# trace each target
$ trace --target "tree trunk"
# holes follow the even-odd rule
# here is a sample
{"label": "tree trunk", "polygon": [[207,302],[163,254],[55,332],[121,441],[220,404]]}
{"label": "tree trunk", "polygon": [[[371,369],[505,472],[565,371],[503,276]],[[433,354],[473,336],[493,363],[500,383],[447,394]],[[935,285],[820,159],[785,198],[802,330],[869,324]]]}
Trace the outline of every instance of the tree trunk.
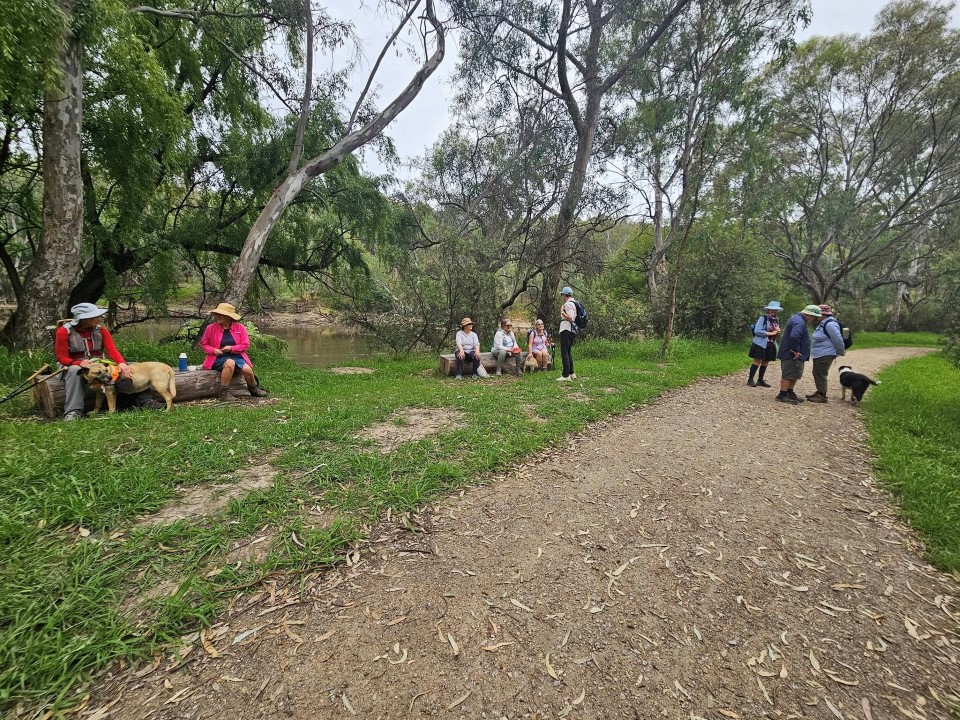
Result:
{"label": "tree trunk", "polygon": [[895,287],[895,296],[890,318],[887,327],[887,332],[893,333],[899,330],[902,309],[904,297],[908,290],[906,283],[897,283]]}
{"label": "tree trunk", "polygon": [[655,311],[660,302],[659,292],[661,283],[667,281],[666,249],[664,243],[663,218],[663,193],[660,183],[661,161],[659,151],[655,153],[652,171],[654,186],[653,241],[653,248],[650,262],[647,269],[647,276],[649,307]]}
{"label": "tree trunk", "polygon": [[[13,347],[24,349],[44,346],[50,344],[50,333],[45,329],[64,315],[68,296],[80,268],[80,255],[83,233],[83,189],[80,168],[82,114],[82,45],[72,34],[66,37],[59,55],[61,74],[59,87],[45,92],[43,126],[43,225],[39,243],[24,282],[22,299],[4,334],[11,338]],[[72,18],[75,0],[59,0],[59,5],[68,18]]]}

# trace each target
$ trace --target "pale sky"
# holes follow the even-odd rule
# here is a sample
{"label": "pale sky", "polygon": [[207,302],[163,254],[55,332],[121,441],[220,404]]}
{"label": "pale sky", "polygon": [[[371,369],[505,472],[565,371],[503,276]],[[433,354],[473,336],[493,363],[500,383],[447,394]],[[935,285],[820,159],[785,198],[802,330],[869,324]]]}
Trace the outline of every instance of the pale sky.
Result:
{"label": "pale sky", "polygon": [[[393,138],[400,156],[404,162],[420,156],[436,140],[449,123],[447,109],[452,93],[450,81],[457,59],[456,50],[448,34],[447,53],[442,65],[404,112],[387,129],[387,134]],[[799,41],[815,35],[864,34],[871,30],[875,15],[886,4],[881,0],[812,0],[812,23],[797,35]],[[363,2],[361,9],[343,12],[354,20],[367,60],[363,70],[368,70],[378,54],[384,40],[394,29],[370,2]],[[378,75],[382,98],[392,98],[408,81],[416,68],[392,54],[385,61]],[[369,153],[364,159],[364,164],[373,172],[383,171]],[[954,9],[954,24],[960,25],[960,10]],[[397,175],[406,176],[405,172],[400,168]]]}

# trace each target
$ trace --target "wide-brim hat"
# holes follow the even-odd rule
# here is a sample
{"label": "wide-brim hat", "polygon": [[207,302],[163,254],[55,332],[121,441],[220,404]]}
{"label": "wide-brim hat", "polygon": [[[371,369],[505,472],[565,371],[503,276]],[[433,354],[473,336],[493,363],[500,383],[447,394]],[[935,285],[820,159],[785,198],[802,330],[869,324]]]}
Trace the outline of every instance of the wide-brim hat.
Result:
{"label": "wide-brim hat", "polygon": [[236,308],[231,304],[222,301],[217,307],[209,311],[212,314],[217,314],[225,316],[237,321],[241,320],[241,316],[236,312]]}
{"label": "wide-brim hat", "polygon": [[471,318],[467,317],[465,317],[461,320],[460,327],[461,329],[465,327],[467,325],[474,325],[474,323]]}
{"label": "wide-brim hat", "polygon": [[833,311],[831,307],[827,304],[822,304],[819,306],[822,315],[832,315]]}
{"label": "wide-brim hat", "polygon": [[109,311],[92,303],[79,303],[71,308],[71,313],[73,316],[73,320],[69,322],[69,326],[76,326],[81,320],[99,317],[104,315]]}
{"label": "wide-brim hat", "polygon": [[822,312],[820,306],[811,304],[805,307],[800,313],[803,314],[814,317],[822,317]]}
{"label": "wide-brim hat", "polygon": [[768,303],[764,308],[766,310],[782,311],[783,309],[779,301],[773,300]]}

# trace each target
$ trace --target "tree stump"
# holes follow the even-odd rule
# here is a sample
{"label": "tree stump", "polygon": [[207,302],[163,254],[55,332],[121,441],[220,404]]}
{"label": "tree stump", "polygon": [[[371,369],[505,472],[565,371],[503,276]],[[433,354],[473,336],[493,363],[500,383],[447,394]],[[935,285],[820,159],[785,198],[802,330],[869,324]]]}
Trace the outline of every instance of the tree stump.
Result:
{"label": "tree stump", "polygon": [[[181,372],[175,372],[177,392],[174,403],[206,398],[216,396],[220,390],[220,372],[198,369]],[[33,388],[34,404],[47,418],[61,417],[64,413],[65,387],[60,377],[39,376],[38,383]],[[244,396],[248,395],[246,384],[238,371],[234,377],[230,386],[230,394]],[[86,394],[85,412],[93,409],[95,398],[95,392],[90,388]],[[156,393],[152,393],[159,402],[163,399]],[[100,410],[106,411],[105,401]],[[46,377],[50,378],[41,382]]]}

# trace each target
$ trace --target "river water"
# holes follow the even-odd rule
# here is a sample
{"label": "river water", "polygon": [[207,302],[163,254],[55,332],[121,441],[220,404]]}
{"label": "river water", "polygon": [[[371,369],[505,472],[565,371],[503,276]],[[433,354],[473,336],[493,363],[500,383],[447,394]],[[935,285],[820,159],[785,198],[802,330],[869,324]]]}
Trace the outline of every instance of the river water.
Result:
{"label": "river water", "polygon": [[[279,327],[257,326],[261,333],[277,336],[288,344],[287,356],[302,366],[320,368],[376,356],[377,350],[369,337],[342,326],[293,326]],[[156,341],[169,336],[179,329],[179,323],[172,321],[156,321],[123,329],[118,336],[118,344],[122,347],[122,336],[142,338],[151,341]]]}

